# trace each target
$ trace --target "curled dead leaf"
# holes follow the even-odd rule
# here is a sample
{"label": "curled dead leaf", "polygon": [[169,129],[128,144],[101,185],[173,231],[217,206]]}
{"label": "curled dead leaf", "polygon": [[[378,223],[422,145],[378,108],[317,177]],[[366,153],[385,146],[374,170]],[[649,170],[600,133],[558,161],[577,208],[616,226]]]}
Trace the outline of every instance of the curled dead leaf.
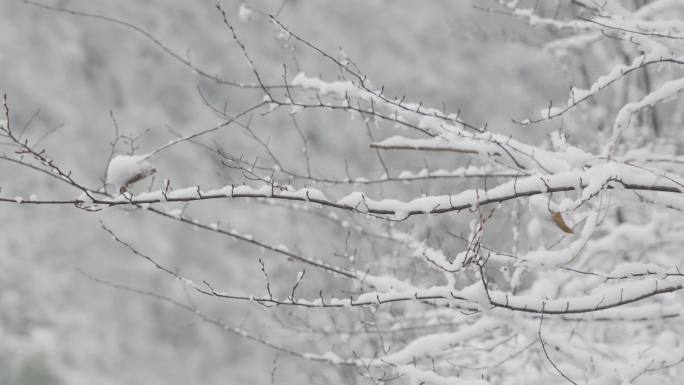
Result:
{"label": "curled dead leaf", "polygon": [[556,213],[552,213],[552,218],[554,222],[557,226],[559,228],[564,232],[568,234],[574,234],[574,233],[573,229],[568,226],[562,216],[560,212],[554,212]]}
{"label": "curled dead leaf", "polygon": [[156,169],[154,168],[146,168],[132,176],[127,180],[126,181],[124,185],[120,187],[120,192],[123,193],[126,191],[128,191],[128,187],[137,182],[147,177],[156,173]]}

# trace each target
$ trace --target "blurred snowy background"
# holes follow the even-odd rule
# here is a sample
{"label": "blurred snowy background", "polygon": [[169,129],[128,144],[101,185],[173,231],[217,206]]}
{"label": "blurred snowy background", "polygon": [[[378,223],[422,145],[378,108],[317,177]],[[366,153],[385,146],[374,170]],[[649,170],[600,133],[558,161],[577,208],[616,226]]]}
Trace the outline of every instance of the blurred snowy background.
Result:
{"label": "blurred snowy background", "polygon": [[[326,382],[336,378],[353,379],[346,373],[291,359],[217,329],[172,306],[97,283],[78,272],[77,268],[102,279],[166,294],[185,302],[182,286],[112,241],[99,225],[100,219],[133,245],[200,281],[204,278],[225,290],[262,294],[264,287],[257,258],[262,256],[274,278],[294,279],[299,267],[257,249],[142,212],[113,208],[92,214],[69,207],[38,207],[5,205],[0,208],[0,385],[102,384],[221,384],[270,383],[275,359],[277,383]],[[467,1],[288,1],[248,1],[254,16],[246,22],[238,18],[239,2],[221,1],[268,84],[282,81],[283,62],[293,74],[300,70],[334,79],[338,72],[305,47],[284,44],[277,31],[259,12],[276,13],[289,28],[331,53],[345,52],[376,84],[384,84],[387,93],[454,111],[460,108],[467,119],[503,132],[515,132],[509,118],[533,114],[552,97],[563,97],[572,80],[552,57],[540,49],[545,35],[505,16],[478,11]],[[261,92],[218,85],[197,76],[136,31],[109,22],[50,11],[15,0],[1,0],[0,5],[0,91],[7,94],[15,127],[25,127],[25,135],[34,141],[51,132],[41,143],[53,159],[80,179],[96,187],[104,171],[113,134],[112,111],[123,133],[134,135],[149,130],[137,143],[143,153],[175,137],[216,125],[220,120],[203,103],[197,87],[212,101],[234,113],[262,98]],[[252,75],[217,12],[214,1],[155,0],[135,1],[45,0],[46,4],[108,16],[142,28],[207,72],[229,79],[252,82]],[[219,201],[193,205],[193,215],[209,221],[219,220],[261,238],[325,258],[345,248],[345,233],[298,213],[254,202]],[[379,174],[373,151],[368,151],[365,126],[343,114],[312,112],[297,116],[302,129],[311,139],[314,166],[326,175],[344,177],[344,159],[355,159],[350,175]],[[156,184],[168,177],[174,185],[220,186],[244,181],[240,174],[223,167],[212,154],[188,142],[158,156]],[[286,113],[254,118],[254,131],[271,141],[281,160],[300,170],[303,165],[300,139]],[[260,334],[280,325],[273,315],[257,305],[195,299],[198,307],[228,323]],[[4,195],[74,196],[48,178],[0,162],[0,186]],[[234,155],[260,155],[264,151],[236,125],[203,139],[204,144],[218,143]],[[544,138],[543,127],[525,128],[522,138]],[[416,231],[426,231],[433,223],[419,218]],[[423,167],[421,157],[408,158],[418,170]],[[326,284],[313,280],[311,288]]]}

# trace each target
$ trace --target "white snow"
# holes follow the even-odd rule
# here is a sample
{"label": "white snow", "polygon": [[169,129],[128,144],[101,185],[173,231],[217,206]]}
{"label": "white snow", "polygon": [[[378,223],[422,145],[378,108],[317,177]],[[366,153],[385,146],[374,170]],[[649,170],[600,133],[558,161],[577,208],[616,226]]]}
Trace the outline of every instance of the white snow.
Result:
{"label": "white snow", "polygon": [[249,22],[251,20],[253,12],[251,8],[244,3],[242,3],[239,8],[238,14],[241,21],[245,23]]}
{"label": "white snow", "polygon": [[137,181],[155,173],[156,169],[146,159],[146,155],[116,155],[110,162],[107,171],[107,184],[113,187],[118,191],[123,188]]}

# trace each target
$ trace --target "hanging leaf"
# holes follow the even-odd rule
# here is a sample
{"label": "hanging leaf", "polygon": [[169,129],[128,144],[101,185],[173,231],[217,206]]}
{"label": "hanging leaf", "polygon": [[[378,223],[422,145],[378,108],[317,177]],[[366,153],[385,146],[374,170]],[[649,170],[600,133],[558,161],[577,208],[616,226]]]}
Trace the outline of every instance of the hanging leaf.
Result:
{"label": "hanging leaf", "polygon": [[574,234],[574,233],[573,229],[568,226],[565,221],[560,212],[556,212],[552,214],[552,218],[555,224],[564,232],[568,234]]}

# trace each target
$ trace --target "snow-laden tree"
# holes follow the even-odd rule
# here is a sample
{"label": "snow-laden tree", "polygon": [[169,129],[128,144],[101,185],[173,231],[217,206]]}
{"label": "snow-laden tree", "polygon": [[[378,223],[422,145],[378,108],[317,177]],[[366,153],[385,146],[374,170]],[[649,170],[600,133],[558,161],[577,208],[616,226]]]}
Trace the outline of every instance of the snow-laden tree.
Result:
{"label": "snow-laden tree", "polygon": [[[172,293],[149,292],[91,276],[92,280],[167,302],[227,332],[272,349],[293,362],[312,361],[321,372],[338,369],[342,380],[376,383],[445,384],[506,384],[533,383],[640,384],[671,383],[680,376],[684,352],[681,322],[684,276],[679,268],[684,185],[679,128],[682,109],[676,98],[683,89],[684,29],[682,1],[529,2],[499,1],[479,10],[496,18],[499,13],[532,27],[528,34],[543,34],[545,48],[577,79],[563,100],[544,102],[526,117],[515,117],[504,127],[468,121],[467,112],[421,103],[418,95],[394,96],[388,87],[376,84],[343,50],[328,52],[294,26],[243,4],[230,14],[220,4],[216,7],[235,56],[241,56],[250,79],[228,79],[213,74],[140,27],[108,16],[38,5],[57,13],[125,26],[202,79],[241,95],[246,106],[237,109],[199,88],[198,97],[221,122],[215,126],[177,135],[167,142],[145,149],[136,135],[123,132],[115,120],[111,151],[101,157],[107,167],[99,181],[80,177],[78,169],[69,170],[12,120],[12,95],[5,96],[2,126],[3,160],[72,188],[72,194],[0,196],[0,202],[17,205],[68,205],[88,216],[119,209],[158,216],[253,247],[252,274],[244,279],[262,288],[257,292],[241,289],[240,283],[215,281],[165,263],[157,251],[136,246],[103,220],[101,227],[116,243],[189,291],[189,298],[175,298]],[[164,170],[155,160],[176,150],[189,158],[208,153],[234,182],[179,186],[174,170]],[[278,326],[252,329],[224,322],[206,312],[191,298],[209,298],[228,308],[243,301],[275,317]],[[292,56],[273,62],[254,59],[240,27],[254,19],[266,20],[263,33],[273,33]],[[215,222],[205,207],[219,211],[226,200],[264,208],[269,215]],[[337,144],[324,140],[327,131],[363,133],[353,153],[338,157]],[[253,143],[245,147],[211,137],[240,129]],[[270,141],[259,125],[292,132],[286,144]],[[320,67],[306,68],[295,60],[304,51],[320,57]],[[319,157],[337,159],[340,172],[320,172]],[[253,219],[263,236],[253,236],[233,224]],[[544,140],[536,140],[529,132],[538,125],[547,130]],[[309,118],[316,123],[316,137],[301,127]],[[470,93],[456,84],[442,84],[444,91]],[[296,236],[298,242],[272,241],[284,234]],[[298,163],[283,160],[283,153],[297,153]],[[485,78],[476,80],[480,87],[497,87]],[[217,250],[216,259],[231,251]]]}

